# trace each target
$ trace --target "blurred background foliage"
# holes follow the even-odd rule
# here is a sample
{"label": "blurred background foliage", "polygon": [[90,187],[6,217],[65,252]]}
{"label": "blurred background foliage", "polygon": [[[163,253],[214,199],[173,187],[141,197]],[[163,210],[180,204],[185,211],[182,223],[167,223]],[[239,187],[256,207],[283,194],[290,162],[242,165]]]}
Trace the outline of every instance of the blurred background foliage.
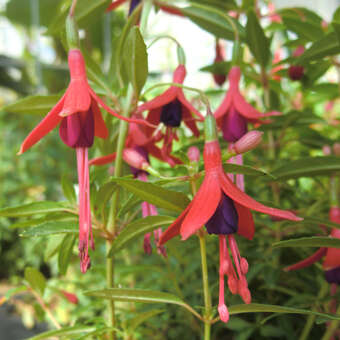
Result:
{"label": "blurred background foliage", "polygon": [[[105,301],[81,294],[83,290],[105,288],[105,242],[96,236],[96,251],[92,253],[92,269],[85,275],[80,275],[75,234],[61,234],[42,237],[21,237],[24,230],[50,220],[76,222],[72,198],[76,176],[75,155],[61,143],[55,131],[24,155],[16,156],[20,143],[58,99],[70,80],[67,69],[63,24],[71,1],[63,0],[11,0],[2,2],[0,25],[4,26],[2,41],[7,44],[0,49],[0,207],[5,208],[40,201],[68,201],[68,206],[73,208],[73,214],[63,210],[19,217],[2,217],[0,221],[1,293],[27,282],[27,267],[37,268],[47,280],[44,299],[61,325],[104,325],[103,313]],[[275,51],[283,48],[282,69],[275,73],[281,77],[279,81],[270,76],[269,80],[271,109],[282,111],[282,116],[274,117],[272,123],[260,128],[266,131],[263,145],[245,156],[244,164],[271,172],[295,159],[322,156],[322,147],[339,142],[339,43],[334,35],[338,26],[328,23],[318,14],[304,8],[280,10],[281,22],[271,22],[266,1],[252,1],[196,0],[170,2],[179,6],[203,5],[225,13],[230,10],[241,12],[240,23],[244,29],[247,9],[255,9],[263,14],[262,23],[271,46],[266,70],[270,75]],[[303,258],[311,252],[309,248],[271,248],[274,242],[284,239],[321,234],[319,223],[307,218],[305,223],[296,224],[272,221],[268,216],[255,214],[257,233],[253,241],[238,240],[241,253],[247,257],[250,267],[247,277],[254,302],[329,312],[330,297],[320,264],[292,273],[282,272],[282,268]],[[116,282],[118,287],[142,288],[174,293],[199,311],[203,308],[201,273],[197,239],[193,237],[185,242],[175,239],[167,244],[168,258],[162,258],[154,250],[152,256],[145,256],[141,237],[117,255]],[[116,81],[114,52],[126,21],[126,6],[105,15],[105,8],[110,4],[109,0],[81,0],[76,13],[82,37],[82,45],[91,73],[90,82],[99,94],[106,94],[108,88],[121,95]],[[298,211],[299,215],[327,221],[329,206],[329,177],[340,166],[324,167],[320,171],[296,178],[284,178],[279,182],[280,202],[273,196],[272,185],[266,176],[246,177],[246,192],[262,202]],[[188,56],[188,85],[202,88],[208,94],[214,109],[220,102],[227,87],[217,88],[210,74],[222,66],[213,63],[215,37],[224,38],[224,30],[208,21],[191,16],[191,21],[153,11],[147,45],[157,33],[159,22],[171,20],[169,26],[178,23],[177,31],[188,29],[192,45],[182,44]],[[119,327],[125,331],[124,339],[201,339],[201,325],[191,314],[175,305],[116,303],[120,322]],[[306,316],[287,314],[276,315],[253,313],[232,316],[227,325],[217,321],[213,328],[212,339],[297,339],[304,327]],[[146,88],[160,81],[168,81],[175,66],[174,45],[170,42],[148,51],[150,75]],[[244,45],[244,59],[242,65],[244,92],[254,105],[263,110],[263,92],[258,64],[250,52],[248,43]],[[52,322],[31,294],[24,292],[9,299],[30,328],[37,321]],[[323,39],[330,42],[328,48],[320,48],[318,53],[300,60],[305,68],[301,81],[290,80],[286,69],[297,60],[291,57],[296,46],[303,45],[307,48]],[[218,299],[218,244],[216,236],[207,237],[209,274],[214,305]],[[128,223],[141,216],[139,199],[132,200],[130,192],[124,190],[121,202],[126,214],[121,216],[121,223]],[[91,170],[93,205],[100,204],[101,197],[96,195],[112,171],[112,165]],[[112,132],[108,141],[95,143],[91,156],[111,153],[116,143],[115,129],[118,123],[106,118]],[[182,130],[176,147],[178,153],[194,142],[202,149],[203,142],[195,140]],[[310,338],[319,339],[325,331],[325,322],[321,319],[312,328]],[[153,159],[152,164],[165,174],[175,175],[184,171],[179,168],[172,169]],[[169,187],[190,196],[189,184],[173,183]],[[60,290],[75,293],[80,301],[76,304],[70,303]],[[239,297],[226,293],[227,306],[243,303]],[[267,154],[271,141],[268,130],[276,144],[276,155]],[[339,11],[326,21],[340,22]],[[19,40],[21,46],[13,53],[5,53],[11,50]],[[160,215],[178,215],[159,208]],[[104,87],[98,80],[102,71],[105,78]],[[226,49],[230,58],[232,48],[228,40]],[[28,96],[35,96],[27,101],[16,102]],[[136,320],[137,315],[145,315],[145,320]],[[224,65],[225,74],[231,65]],[[66,255],[61,250],[71,248]],[[193,102],[198,99],[189,94]],[[126,165],[125,174],[130,172]]]}

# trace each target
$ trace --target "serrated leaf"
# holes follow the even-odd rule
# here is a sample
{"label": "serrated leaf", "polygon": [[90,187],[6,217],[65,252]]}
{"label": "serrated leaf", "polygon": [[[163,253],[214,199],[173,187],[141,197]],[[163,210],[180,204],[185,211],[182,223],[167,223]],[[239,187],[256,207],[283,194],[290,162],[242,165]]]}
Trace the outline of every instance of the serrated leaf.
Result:
{"label": "serrated leaf", "polygon": [[66,327],[61,329],[49,331],[45,332],[29,338],[25,340],[38,340],[51,339],[52,337],[71,336],[82,335],[80,334],[92,332],[96,330],[96,326],[75,326],[71,327]]}
{"label": "serrated leaf", "polygon": [[123,61],[125,69],[127,76],[133,87],[136,94],[139,95],[144,85],[148,75],[148,58],[146,46],[143,39],[138,26],[134,26],[131,30],[129,34],[125,43],[124,51],[123,56]]}
{"label": "serrated leaf", "polygon": [[40,115],[47,114],[51,109],[58,101],[62,97],[57,95],[52,95],[48,96],[29,96],[23,99],[17,101],[11,104],[4,106],[2,109],[7,112],[16,113],[20,113]]}
{"label": "serrated leaf", "polygon": [[313,311],[302,309],[289,307],[272,305],[261,304],[251,303],[253,304],[248,304],[236,305],[228,307],[229,312],[231,315],[236,314],[246,313],[269,312],[276,313],[295,314],[299,314],[314,315],[327,318],[331,320],[340,320],[340,316],[332,314],[320,313]]}
{"label": "serrated leaf", "polygon": [[66,234],[62,242],[59,249],[58,262],[59,273],[62,275],[65,275],[69,264],[72,253],[73,248],[76,238],[76,236],[72,234]]}
{"label": "serrated leaf", "polygon": [[328,56],[332,56],[340,53],[340,45],[337,38],[337,34],[334,32],[330,32],[320,39],[313,43],[311,47],[306,50],[296,61],[297,64],[303,64],[303,63],[323,58]]}
{"label": "serrated leaf", "polygon": [[115,239],[113,242],[112,247],[110,251],[108,256],[112,256],[116,252],[122,249],[128,245],[137,238],[160,227],[169,225],[174,221],[175,217],[165,216],[147,216],[147,217],[139,219],[127,225],[122,231]]}
{"label": "serrated leaf", "polygon": [[131,331],[132,331],[138,327],[141,324],[147,320],[155,316],[156,315],[161,313],[165,311],[162,309],[155,309],[150,311],[149,311],[142,313],[141,313],[135,317],[129,320],[129,325],[128,329]]}
{"label": "serrated leaf", "polygon": [[23,230],[20,234],[20,236],[25,237],[37,237],[53,235],[58,234],[74,234],[78,232],[78,222],[62,221],[56,221],[54,222],[50,222],[44,223],[36,227],[33,227],[26,230]]}
{"label": "serrated leaf", "polygon": [[247,15],[248,19],[246,27],[246,41],[249,47],[251,52],[255,58],[258,63],[263,67],[264,67],[268,64],[270,55],[270,51],[269,49],[270,45],[269,41],[264,32],[259,22],[255,13],[251,9]]}
{"label": "serrated leaf", "polygon": [[18,217],[29,216],[37,214],[45,214],[53,212],[65,211],[67,206],[65,203],[59,202],[43,201],[39,201],[41,202],[36,202],[17,206],[6,208],[0,210],[0,216],[5,217]]}
{"label": "serrated leaf", "polygon": [[327,247],[340,248],[340,239],[336,238],[328,237],[318,237],[314,236],[312,237],[306,237],[295,239],[286,240],[274,243],[272,248],[293,247]]}
{"label": "serrated leaf", "polygon": [[173,211],[180,212],[191,202],[186,195],[182,193],[171,190],[166,189],[160,186],[156,185],[152,183],[140,181],[135,179],[121,178],[114,178],[111,180],[133,193],[141,199],[146,201],[159,207]]}
{"label": "serrated leaf", "polygon": [[340,171],[340,159],[336,157],[328,156],[321,156],[319,157],[310,157],[292,161],[288,160],[286,164],[272,171],[272,175],[276,177],[276,179],[280,180],[284,180],[293,178],[306,177],[313,177],[319,175],[329,175],[336,171]]}
{"label": "serrated leaf", "polygon": [[192,3],[189,7],[181,8],[180,7],[180,11],[192,21],[203,29],[207,31],[217,37],[229,40],[235,40],[235,35],[238,34],[242,41],[245,37],[244,28],[240,25],[238,21],[228,15],[226,11],[222,11],[214,7],[195,3]]}
{"label": "serrated leaf", "polygon": [[250,166],[234,164],[230,163],[223,163],[223,168],[226,173],[230,173],[243,174],[245,175],[258,177],[261,176],[268,176],[272,178],[273,179],[275,179],[275,177],[268,173],[263,170],[257,169],[254,168]]}
{"label": "serrated leaf", "polygon": [[43,295],[46,285],[46,280],[42,273],[35,268],[31,267],[27,267],[24,273],[24,277],[31,287],[33,289],[39,293],[41,295]]}
{"label": "serrated leaf", "polygon": [[72,182],[69,180],[67,175],[65,173],[62,177],[61,182],[63,193],[66,199],[70,202],[74,204],[77,202],[76,194]]}

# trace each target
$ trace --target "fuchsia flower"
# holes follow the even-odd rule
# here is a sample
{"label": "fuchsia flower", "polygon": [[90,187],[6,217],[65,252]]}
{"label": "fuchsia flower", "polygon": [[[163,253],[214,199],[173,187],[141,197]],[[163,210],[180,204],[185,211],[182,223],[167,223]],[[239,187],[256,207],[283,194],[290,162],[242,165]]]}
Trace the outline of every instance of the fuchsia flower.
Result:
{"label": "fuchsia flower", "polygon": [[[217,63],[225,61],[226,57],[224,46],[219,40],[216,40],[215,49],[216,57],[215,55],[214,63]],[[213,73],[213,77],[215,82],[218,86],[222,86],[226,80],[226,76],[225,74]]]}
{"label": "fuchsia flower", "polygon": [[23,153],[35,144],[59,124],[59,131],[60,137],[65,144],[70,147],[76,149],[79,186],[79,253],[81,261],[81,270],[84,274],[90,266],[90,259],[88,253],[88,241],[91,236],[91,248],[94,249],[91,220],[90,201],[89,175],[88,166],[88,148],[92,146],[95,136],[105,139],[108,135],[107,129],[98,106],[99,105],[116,117],[132,122],[145,123],[139,120],[126,118],[119,115],[105,104],[95,93],[91,88],[88,83],[86,75],[85,62],[80,50],[76,49],[70,49],[68,57],[70,76],[70,83],[65,93],[59,101],[46,116],[32,131],[26,138],[22,144],[20,149],[19,154]]}
{"label": "fuchsia flower", "polygon": [[248,130],[247,125],[248,123],[257,124],[267,123],[260,119],[266,117],[279,114],[280,113],[274,111],[266,114],[261,113],[254,108],[248,103],[246,102],[239,89],[239,83],[241,75],[240,68],[238,67],[232,67],[228,76],[229,84],[229,88],[222,102],[215,112],[214,115],[218,125],[222,129],[224,140],[235,143],[234,142],[242,137]]}
{"label": "fuchsia flower", "polygon": [[[304,66],[300,65],[296,64],[298,65],[291,65],[288,70],[288,74],[290,79],[295,81],[296,80],[300,80],[303,76],[305,71]],[[301,45],[297,47],[293,53],[293,57],[297,58],[298,57],[304,53],[305,49],[303,45]]]}
{"label": "fuchsia flower", "polygon": [[[299,262],[283,269],[286,271],[290,271],[304,268],[309,266],[320,260],[321,258],[325,256],[323,264],[323,267],[325,271],[325,277],[327,281],[331,284],[340,284],[340,249],[336,248],[330,248],[322,247],[306,259]],[[340,207],[331,207],[329,213],[329,217],[330,221],[340,224]],[[340,229],[333,228],[330,235],[332,237],[340,239]]]}
{"label": "fuchsia flower", "polygon": [[[232,182],[223,171],[220,147],[216,135],[215,121],[212,115],[208,115],[205,120],[206,138],[204,153],[205,178],[199,190],[192,201],[187,207],[162,235],[160,239],[160,245],[180,234],[183,241],[189,237],[205,225],[209,234],[215,234],[219,236],[220,252],[220,268],[219,272],[220,280],[218,310],[222,321],[227,322],[230,316],[224,301],[224,276],[228,276],[228,286],[233,295],[239,293],[245,303],[251,303],[251,297],[245,275],[248,270],[248,264],[245,258],[241,257],[237,245],[234,235],[236,233],[251,240],[254,234],[254,224],[251,209],[273,216],[296,221],[303,220],[291,212],[264,206],[247,195],[236,186]],[[230,258],[227,242],[225,235],[227,235],[231,256]]]}
{"label": "fuchsia flower", "polygon": [[[158,125],[163,122],[166,131],[161,131],[151,127],[145,127],[147,137],[154,137],[153,141],[158,142],[163,140],[162,154],[162,158],[168,159],[168,163],[172,166],[181,162],[179,161],[174,161],[170,156],[172,148],[173,139],[178,139],[176,132],[176,128],[179,127],[182,121],[191,131],[197,138],[199,135],[199,131],[196,125],[193,115],[194,114],[201,120],[203,120],[203,116],[188,102],[184,95],[182,88],[173,85],[162,94],[138,107],[137,113],[141,113],[144,111],[149,111],[147,116],[146,121],[154,125]],[[173,83],[182,84],[186,75],[186,70],[184,65],[179,65],[174,72]]]}

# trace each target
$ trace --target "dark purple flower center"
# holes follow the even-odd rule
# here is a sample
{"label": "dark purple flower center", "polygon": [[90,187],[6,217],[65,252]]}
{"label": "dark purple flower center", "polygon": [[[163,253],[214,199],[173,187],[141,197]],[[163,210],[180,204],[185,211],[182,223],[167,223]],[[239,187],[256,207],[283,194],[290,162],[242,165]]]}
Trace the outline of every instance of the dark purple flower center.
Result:
{"label": "dark purple flower center", "polygon": [[228,113],[224,116],[222,124],[222,130],[224,139],[229,142],[235,142],[247,133],[248,129],[247,128],[247,120],[240,114],[237,111],[234,107],[231,107]]}
{"label": "dark purple flower center", "polygon": [[325,277],[328,283],[333,283],[340,284],[340,266],[329,270],[327,270],[325,272]]}
{"label": "dark purple flower center", "polygon": [[142,0],[131,0],[128,14],[129,17],[135,8],[136,7],[138,6],[141,1]]}
{"label": "dark purple flower center", "polygon": [[181,123],[182,117],[182,105],[178,99],[174,100],[168,104],[163,106],[161,113],[160,121],[162,122],[167,126],[175,127],[179,127]]}
{"label": "dark purple flower center", "polygon": [[[147,151],[144,147],[140,146],[135,146],[137,147],[132,148],[136,151],[144,158],[145,158],[145,160],[149,162],[148,152]],[[131,166],[130,167],[131,172],[135,178],[139,175],[137,174],[143,173],[147,174],[148,173],[143,170],[141,170]]]}
{"label": "dark purple flower center", "polygon": [[91,108],[85,112],[81,112],[70,115],[62,119],[59,130],[60,137],[65,144],[72,148],[83,147],[90,147],[93,145],[94,137],[94,117]]}
{"label": "dark purple flower center", "polygon": [[215,212],[206,224],[206,228],[209,234],[215,234],[219,235],[224,234],[232,234],[238,231],[238,215],[236,210],[232,199],[227,196],[223,193],[221,200]]}

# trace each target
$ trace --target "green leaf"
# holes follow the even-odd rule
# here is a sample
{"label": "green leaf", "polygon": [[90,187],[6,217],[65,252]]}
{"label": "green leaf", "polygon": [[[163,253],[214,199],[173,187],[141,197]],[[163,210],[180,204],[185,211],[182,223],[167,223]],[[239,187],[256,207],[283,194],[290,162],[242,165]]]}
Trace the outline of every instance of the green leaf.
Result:
{"label": "green leaf", "polygon": [[180,9],[182,13],[186,16],[192,21],[203,29],[207,31],[217,37],[229,40],[235,40],[235,36],[237,33],[242,41],[245,36],[244,28],[238,23],[238,21],[228,15],[226,11],[222,11],[218,9],[211,6],[203,5],[195,3],[192,3],[191,6]]}
{"label": "green leaf", "polygon": [[71,336],[82,335],[80,334],[92,332],[96,330],[96,326],[73,326],[71,327],[67,327],[57,330],[48,331],[29,338],[25,340],[38,340],[51,339],[52,337]]}
{"label": "green leaf", "polygon": [[152,183],[140,181],[135,179],[123,178],[113,178],[112,180],[118,184],[133,193],[141,199],[146,201],[159,207],[173,211],[180,212],[190,203],[190,201],[185,194],[178,192],[166,189],[160,186],[156,185]]}
{"label": "green leaf", "polygon": [[133,87],[136,94],[139,95],[144,85],[148,75],[148,59],[146,46],[143,39],[138,26],[134,26],[131,30],[127,38],[124,49],[123,59],[125,69],[129,79]]}
{"label": "green leaf", "polygon": [[274,243],[272,248],[293,247],[327,247],[340,248],[340,239],[336,238],[328,237],[318,237],[314,236],[312,237],[306,237],[295,239],[286,240]]}
{"label": "green leaf", "polygon": [[129,328],[128,326],[129,331],[133,331],[134,330],[141,324],[147,320],[160,313],[164,312],[164,310],[162,309],[155,309],[150,311],[149,311],[142,313],[141,313],[135,317],[129,320]]}
{"label": "green leaf", "polygon": [[64,221],[55,221],[53,222],[49,222],[38,225],[40,226],[30,228],[23,231],[20,235],[20,236],[25,237],[37,237],[53,235],[58,234],[74,234],[78,232],[78,222]]}
{"label": "green leaf", "polygon": [[231,62],[222,61],[220,62],[216,62],[210,65],[204,67],[200,69],[200,71],[213,73],[214,74],[219,74],[226,75],[228,74],[231,67]]}
{"label": "green leaf", "polygon": [[308,217],[300,216],[304,218],[303,221],[299,222],[300,223],[312,225],[311,224],[319,225],[317,226],[322,225],[332,228],[340,228],[340,225],[327,219],[323,219],[312,217],[306,216]]}
{"label": "green leaf", "polygon": [[29,216],[37,214],[48,214],[46,213],[65,211],[67,206],[63,203],[59,202],[43,201],[39,201],[41,202],[36,202],[17,206],[1,209],[0,210],[0,216],[5,217],[18,217]]}
{"label": "green leaf", "polygon": [[279,180],[284,180],[293,178],[306,177],[313,177],[317,175],[329,175],[336,171],[340,171],[340,159],[336,157],[328,156],[321,156],[319,157],[310,157],[291,161],[287,160],[286,164],[272,171],[272,175]]}
{"label": "green leaf", "polygon": [[259,304],[251,303],[253,304],[248,304],[236,305],[228,307],[229,312],[231,315],[236,314],[246,313],[267,312],[277,313],[294,314],[301,314],[314,315],[327,318],[333,320],[340,320],[340,316],[324,313],[320,313],[313,311],[308,310],[289,307],[263,304]]}
{"label": "green leaf", "polygon": [[11,298],[11,297],[20,293],[28,290],[28,287],[24,285],[21,285],[21,286],[9,289],[5,294],[4,296],[6,299],[7,300]]}
{"label": "green leaf", "polygon": [[58,101],[61,97],[57,95],[51,95],[49,96],[29,96],[3,107],[2,109],[7,112],[16,113],[34,114],[39,115],[47,114],[51,109]]}
{"label": "green leaf", "polygon": [[68,178],[68,177],[65,173],[62,177],[61,182],[63,193],[66,199],[70,202],[74,204],[77,203],[76,195],[73,184],[72,183]]}
{"label": "green leaf", "polygon": [[340,53],[340,45],[337,38],[337,34],[334,32],[330,32],[320,39],[313,43],[311,47],[304,52],[296,61],[297,64],[303,64],[304,62],[316,60],[325,57],[335,55]]}
{"label": "green leaf", "polygon": [[229,163],[224,163],[223,166],[224,171],[228,173],[244,174],[245,175],[258,177],[261,176],[268,176],[272,178],[273,179],[275,179],[275,177],[268,173],[263,170],[252,168],[254,167],[244,165],[240,165]]}
{"label": "green leaf", "polygon": [[339,47],[340,45],[340,22],[338,22],[334,21],[333,23],[332,21],[332,26],[336,35]]}
{"label": "green leaf", "polygon": [[249,47],[251,52],[259,64],[264,67],[268,64],[270,56],[270,49],[269,51],[270,44],[260,24],[254,11],[250,10],[247,15],[248,19],[246,27],[246,41]]}
{"label": "green leaf", "polygon": [[73,247],[76,239],[76,235],[72,234],[66,234],[60,246],[59,250],[58,263],[59,273],[62,275],[66,275],[67,269],[70,262],[70,260],[72,253]]}
{"label": "green leaf", "polygon": [[116,252],[122,249],[128,245],[138,237],[143,235],[156,229],[162,226],[169,225],[174,221],[175,217],[165,216],[147,216],[147,217],[139,219],[127,225],[117,237],[113,242],[112,247],[110,251],[108,256],[112,256]]}
{"label": "green leaf", "polygon": [[43,295],[46,286],[46,282],[45,278],[42,273],[35,268],[31,267],[27,267],[24,273],[24,277],[31,287],[33,289],[39,293],[41,295]]}

